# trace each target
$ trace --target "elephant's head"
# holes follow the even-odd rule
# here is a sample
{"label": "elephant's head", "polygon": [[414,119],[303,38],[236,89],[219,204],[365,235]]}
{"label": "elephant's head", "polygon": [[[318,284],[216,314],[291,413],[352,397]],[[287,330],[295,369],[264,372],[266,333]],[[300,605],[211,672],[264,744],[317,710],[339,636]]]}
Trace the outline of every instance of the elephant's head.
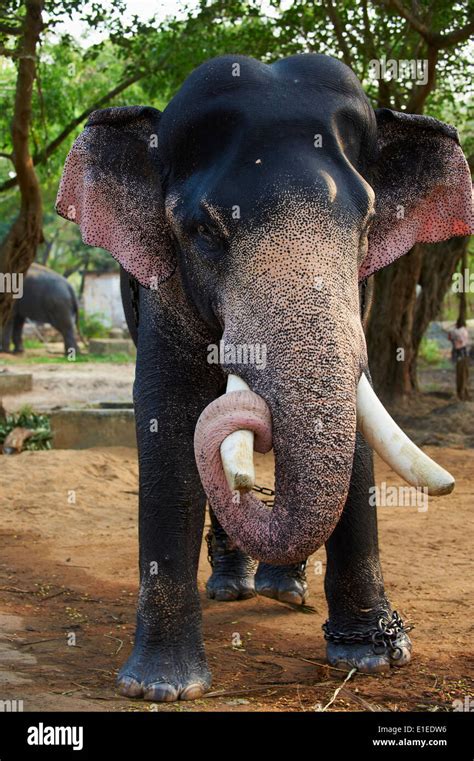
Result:
{"label": "elephant's head", "polygon": [[[368,359],[359,311],[359,281],[408,252],[416,242],[438,241],[471,232],[472,198],[470,175],[454,129],[432,118],[372,109],[355,75],[342,63],[322,55],[300,55],[268,65],[240,56],[223,56],[200,66],[189,78],[162,114],[151,108],[120,108],[94,112],[69,155],[57,203],[58,213],[81,224],[84,242],[108,249],[144,287],[160,289],[178,267],[185,290],[206,323],[222,338],[225,370],[241,377],[252,390],[223,396],[203,411],[196,434],[196,455],[203,483],[214,509],[228,534],[251,555],[270,562],[290,562],[305,558],[327,539],[339,519],[347,494],[355,445],[357,388]],[[273,442],[276,465],[276,499],[272,512],[247,493],[235,500],[225,480],[218,446],[235,429],[253,429],[257,448],[267,450]],[[264,347],[265,361],[243,363],[238,351],[251,353]]]}

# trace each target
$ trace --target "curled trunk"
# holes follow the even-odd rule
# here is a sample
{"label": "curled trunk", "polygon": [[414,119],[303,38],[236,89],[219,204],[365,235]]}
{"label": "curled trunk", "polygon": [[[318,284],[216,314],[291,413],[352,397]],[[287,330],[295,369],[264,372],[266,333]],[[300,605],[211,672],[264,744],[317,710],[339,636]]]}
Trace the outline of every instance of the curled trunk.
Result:
{"label": "curled trunk", "polygon": [[[333,346],[324,347],[321,334],[308,337],[308,356],[294,366],[290,355],[299,351],[294,347],[287,347],[287,354],[274,364],[278,369],[277,376],[272,377],[273,369],[266,371],[246,368],[245,379],[253,391],[235,391],[219,398],[206,408],[199,419],[195,435],[196,459],[205,491],[223,527],[236,544],[253,557],[271,563],[291,563],[305,559],[323,544],[332,532],[339,519],[346,499],[352,467],[356,426],[356,389],[359,376],[359,364],[348,345],[345,353]],[[275,457],[275,502],[272,511],[251,494],[230,491],[223,469],[220,454],[220,444],[233,431],[244,429],[255,432],[255,450],[266,453],[273,446]]]}

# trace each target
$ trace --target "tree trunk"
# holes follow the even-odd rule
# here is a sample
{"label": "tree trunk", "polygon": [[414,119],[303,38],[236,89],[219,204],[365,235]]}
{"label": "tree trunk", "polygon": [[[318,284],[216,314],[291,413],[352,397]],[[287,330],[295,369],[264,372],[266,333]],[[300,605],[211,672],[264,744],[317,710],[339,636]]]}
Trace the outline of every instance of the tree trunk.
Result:
{"label": "tree trunk", "polygon": [[[466,401],[470,399],[469,390],[469,357],[466,348],[466,355],[458,359],[456,366],[456,388],[458,398],[462,401]],[[464,286],[459,293],[459,312],[457,325],[466,326],[467,314],[467,298],[466,291],[469,283],[464,282]],[[462,254],[461,269],[463,276],[468,270],[468,264],[467,247],[468,239],[466,239],[466,244]]]}
{"label": "tree trunk", "polygon": [[375,275],[374,296],[367,333],[367,341],[371,374],[377,394],[386,402],[412,392],[412,383],[410,373],[410,368],[414,358],[413,353],[412,333],[416,298],[416,286],[419,280],[422,267],[423,257],[422,247],[417,245],[404,257]]}
{"label": "tree trunk", "polygon": [[[21,198],[19,214],[0,246],[0,272],[6,274],[25,274],[34,259],[38,245],[42,240],[42,206],[41,193],[29,149],[29,136],[32,114],[32,96],[36,73],[36,49],[43,26],[42,18],[43,0],[25,0],[26,10],[19,45],[19,58],[13,119],[11,127],[13,146],[13,160],[18,180]],[[12,293],[5,287],[0,294],[0,325],[6,323],[12,308]]]}
{"label": "tree trunk", "polygon": [[[468,307],[467,302],[467,297],[466,293],[469,286],[469,283],[464,282],[464,287],[461,288],[459,294],[459,309],[458,320],[459,324],[466,325]],[[468,272],[468,260],[467,251],[468,239],[466,239],[462,254],[461,267],[461,272],[464,279],[465,272]]]}
{"label": "tree trunk", "polygon": [[469,358],[467,355],[457,360],[456,365],[456,390],[458,399],[462,401],[466,401],[470,399],[468,387],[469,387]]}
{"label": "tree trunk", "polygon": [[421,292],[416,302],[412,339],[412,360],[410,368],[411,386],[413,391],[418,391],[417,370],[417,355],[422,338],[430,322],[440,317],[445,296],[453,284],[452,278],[460,261],[464,259],[467,253],[469,238],[453,238],[445,242],[434,244],[426,244],[422,246],[424,253],[419,282],[422,288]]}

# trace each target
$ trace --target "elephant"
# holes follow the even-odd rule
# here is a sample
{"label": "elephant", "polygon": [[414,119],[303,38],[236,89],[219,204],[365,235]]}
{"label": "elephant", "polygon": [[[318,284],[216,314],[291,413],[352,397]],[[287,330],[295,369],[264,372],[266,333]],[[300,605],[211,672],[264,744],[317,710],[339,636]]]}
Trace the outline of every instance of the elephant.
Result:
{"label": "elephant", "polygon": [[[93,112],[67,158],[57,198],[57,213],[80,226],[84,243],[109,250],[123,268],[124,307],[137,350],[134,399],[139,460],[139,589],[134,649],[117,677],[120,693],[159,702],[199,698],[212,681],[203,646],[200,598],[196,581],[207,497],[211,510],[220,577],[207,586],[211,597],[219,587],[231,597],[252,595],[253,560],[259,561],[260,588],[277,597],[281,585],[303,598],[302,565],[323,543],[326,548],[325,592],[329,613],[324,629],[329,664],[371,672],[406,664],[412,655],[408,629],[386,596],[379,557],[376,510],[370,495],[374,484],[373,449],[417,487],[425,485],[434,494],[451,492],[454,479],[407,440],[378,401],[371,386],[361,312],[361,285],[375,272],[409,251],[417,241],[440,241],[472,230],[472,193],[470,175],[454,128],[430,117],[373,108],[354,72],[334,57],[314,53],[296,55],[267,64],[245,56],[223,55],[201,64],[189,76],[162,112],[147,106],[109,108]],[[249,483],[226,477],[239,471],[226,443],[250,435],[258,452],[275,451],[275,502],[271,509],[249,491]],[[266,362],[251,361],[256,347],[266,346]]]}
{"label": "elephant", "polygon": [[75,326],[79,332],[78,322],[79,312],[78,303],[74,290],[68,281],[63,276],[47,267],[34,262],[30,267],[24,279],[22,297],[15,300],[12,319],[4,326],[2,345],[3,351],[9,351],[12,338],[15,353],[23,352],[22,332],[26,318],[41,323],[50,323],[62,336],[64,343],[65,355],[69,356],[71,348],[78,354],[79,350],[75,336]]}

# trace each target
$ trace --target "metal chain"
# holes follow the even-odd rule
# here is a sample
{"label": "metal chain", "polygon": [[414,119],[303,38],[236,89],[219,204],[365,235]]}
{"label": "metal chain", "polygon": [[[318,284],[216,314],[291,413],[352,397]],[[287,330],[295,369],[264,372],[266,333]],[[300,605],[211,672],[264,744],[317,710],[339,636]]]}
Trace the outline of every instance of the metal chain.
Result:
{"label": "metal chain", "polygon": [[213,549],[212,545],[213,535],[212,530],[209,530],[207,534],[205,535],[205,539],[207,547],[207,559],[212,569],[214,567],[213,554]]}
{"label": "metal chain", "polygon": [[137,281],[131,276],[129,276],[129,283],[131,302],[134,319],[136,328],[138,329],[139,323],[139,285]]}
{"label": "metal chain", "polygon": [[414,626],[406,626],[396,610],[394,611],[390,618],[383,616],[379,619],[377,626],[370,629],[366,633],[336,631],[330,627],[329,621],[325,622],[322,627],[325,639],[336,644],[372,644],[373,650],[375,654],[382,654],[390,649],[392,659],[397,660],[402,656],[402,650],[396,643],[399,639],[401,634],[405,634],[412,630]]}
{"label": "metal chain", "polygon": [[[212,530],[209,530],[205,537],[207,548],[207,558],[211,568],[214,566],[213,557],[213,535]],[[270,497],[274,496],[275,492],[268,487],[264,487],[256,485],[253,488],[253,490],[262,494]],[[274,500],[265,499],[264,501],[266,505],[270,506],[270,507],[274,505]],[[304,568],[306,565],[304,563]]]}
{"label": "metal chain", "polygon": [[[273,497],[275,495],[275,491],[268,487],[259,486],[255,484],[252,490],[256,492],[260,493],[265,496]],[[274,506],[274,499],[264,499],[265,504],[270,507]]]}

